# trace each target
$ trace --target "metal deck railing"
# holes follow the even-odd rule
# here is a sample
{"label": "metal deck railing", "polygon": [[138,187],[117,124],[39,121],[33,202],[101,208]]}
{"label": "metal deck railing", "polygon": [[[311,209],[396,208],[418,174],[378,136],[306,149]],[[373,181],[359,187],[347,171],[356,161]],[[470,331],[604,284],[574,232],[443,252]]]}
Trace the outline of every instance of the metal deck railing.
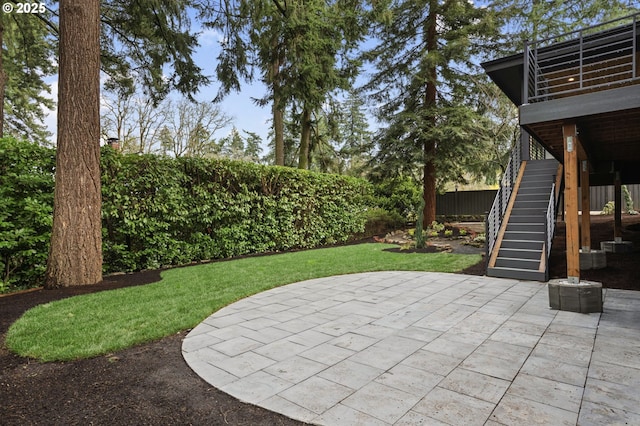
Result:
{"label": "metal deck railing", "polygon": [[524,104],[537,102],[633,84],[640,84],[639,58],[640,12],[636,14],[563,35],[525,44],[524,61]]}
{"label": "metal deck railing", "polygon": [[511,196],[517,179],[522,162],[520,142],[518,142],[512,150],[507,167],[502,177],[499,189],[493,202],[492,207],[486,217],[485,226],[485,239],[486,259],[488,261],[496,243],[499,231]]}

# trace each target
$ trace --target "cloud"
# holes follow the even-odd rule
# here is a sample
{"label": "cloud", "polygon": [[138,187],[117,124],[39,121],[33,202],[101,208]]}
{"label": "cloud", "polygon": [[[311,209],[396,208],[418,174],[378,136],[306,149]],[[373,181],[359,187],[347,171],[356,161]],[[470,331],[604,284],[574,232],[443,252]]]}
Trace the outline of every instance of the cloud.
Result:
{"label": "cloud", "polygon": [[198,37],[198,42],[200,46],[205,47],[213,47],[213,46],[217,47],[223,40],[224,42],[224,37],[222,33],[215,29],[207,28],[199,32]]}

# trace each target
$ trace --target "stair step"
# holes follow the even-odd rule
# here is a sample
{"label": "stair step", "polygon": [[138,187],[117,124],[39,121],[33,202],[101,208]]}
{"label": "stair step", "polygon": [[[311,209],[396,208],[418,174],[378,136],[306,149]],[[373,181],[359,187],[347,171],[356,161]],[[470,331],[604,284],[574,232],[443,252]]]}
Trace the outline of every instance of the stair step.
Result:
{"label": "stair step", "polygon": [[516,202],[521,201],[541,201],[548,202],[550,195],[550,191],[545,192],[541,192],[523,193],[518,193],[516,197]]}
{"label": "stair step", "polygon": [[514,209],[519,208],[535,208],[546,209],[548,205],[549,201],[547,200],[520,200],[517,198],[514,204]]}
{"label": "stair step", "polygon": [[536,250],[541,251],[544,244],[543,240],[538,240],[534,241],[530,240],[508,239],[503,239],[502,243],[500,248],[511,249],[521,249]]}
{"label": "stair step", "polygon": [[553,182],[553,176],[546,174],[542,174],[540,175],[528,175],[530,176],[525,175],[522,180],[520,185],[527,187],[536,185],[543,187],[549,185]]}
{"label": "stair step", "polygon": [[540,223],[544,223],[544,217],[541,215],[535,215],[517,214],[515,215],[512,213],[509,220],[509,224],[514,223],[534,223],[532,224]]}
{"label": "stair step", "polygon": [[545,232],[545,223],[529,223],[523,222],[515,223],[509,222],[506,229],[507,232],[529,231],[536,232]]}
{"label": "stair step", "polygon": [[504,239],[511,240],[536,241],[544,241],[544,232],[536,231],[512,231],[506,230],[504,234]]}
{"label": "stair step", "polygon": [[548,168],[558,169],[557,168],[558,164],[559,164],[557,160],[553,159],[545,159],[543,160],[529,160],[527,163],[527,169]]}
{"label": "stair step", "polygon": [[498,257],[496,260],[495,266],[500,267],[520,269],[531,270],[538,270],[540,266],[540,260],[532,259],[508,258]]}
{"label": "stair step", "polygon": [[525,195],[537,193],[543,193],[550,194],[551,187],[551,183],[547,184],[549,185],[537,186],[526,186],[521,185],[518,191],[518,196],[521,195]]}
{"label": "stair step", "polygon": [[545,207],[535,208],[515,207],[512,209],[511,216],[518,215],[523,215],[541,217],[546,217],[547,205],[543,206]]}
{"label": "stair step", "polygon": [[546,274],[543,272],[530,270],[526,270],[515,268],[511,268],[496,267],[492,268],[487,268],[487,276],[525,280],[542,281],[546,281]]}
{"label": "stair step", "polygon": [[499,251],[498,256],[502,258],[509,258],[528,259],[537,260],[539,261],[542,255],[541,247],[539,250],[528,249],[508,248],[501,247]]}
{"label": "stair step", "polygon": [[552,173],[556,172],[558,166],[554,167],[535,167],[537,166],[532,167],[531,168],[529,164],[525,169],[525,173]]}

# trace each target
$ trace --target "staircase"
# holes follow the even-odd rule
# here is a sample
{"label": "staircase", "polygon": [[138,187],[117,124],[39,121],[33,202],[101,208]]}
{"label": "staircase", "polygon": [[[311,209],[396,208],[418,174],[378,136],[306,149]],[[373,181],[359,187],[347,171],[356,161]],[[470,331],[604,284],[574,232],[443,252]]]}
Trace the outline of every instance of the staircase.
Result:
{"label": "staircase", "polygon": [[552,194],[555,190],[555,179],[558,172],[558,162],[554,160],[535,160],[522,163],[523,170],[516,184],[504,217],[497,240],[490,255],[487,271],[488,276],[529,280],[548,281],[547,259],[550,248],[550,243],[553,232],[553,223],[548,223],[555,221],[555,194],[552,202],[550,202]]}

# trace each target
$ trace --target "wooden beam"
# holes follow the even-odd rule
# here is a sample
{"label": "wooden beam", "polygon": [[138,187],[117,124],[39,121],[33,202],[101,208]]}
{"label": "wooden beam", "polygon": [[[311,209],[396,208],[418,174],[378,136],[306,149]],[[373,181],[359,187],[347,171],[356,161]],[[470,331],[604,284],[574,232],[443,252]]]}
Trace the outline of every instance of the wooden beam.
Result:
{"label": "wooden beam", "polygon": [[570,283],[579,283],[580,277],[579,252],[580,242],[578,218],[578,178],[579,174],[578,159],[578,141],[576,125],[573,123],[564,123],[563,128],[564,150],[565,203],[566,213],[565,221],[566,225],[566,245],[567,267],[567,278]]}
{"label": "wooden beam", "polygon": [[591,249],[590,222],[590,195],[589,172],[589,165],[586,158],[580,160],[580,176],[581,198],[582,211],[581,224],[581,248],[584,253],[589,253]]}

